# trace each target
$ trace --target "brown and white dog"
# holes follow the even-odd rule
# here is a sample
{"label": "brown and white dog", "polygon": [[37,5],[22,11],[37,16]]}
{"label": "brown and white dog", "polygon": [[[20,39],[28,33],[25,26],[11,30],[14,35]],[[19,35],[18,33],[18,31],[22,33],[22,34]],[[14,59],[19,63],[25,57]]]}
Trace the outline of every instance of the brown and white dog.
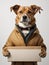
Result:
{"label": "brown and white dog", "polygon": [[[44,43],[43,44],[43,40],[40,34],[39,35],[39,31],[37,27],[36,26],[36,21],[35,17],[34,17],[37,12],[39,12],[39,14],[41,9],[42,11],[42,8],[38,6],[34,5],[29,6],[31,7],[25,6],[15,5],[11,7],[10,10],[12,11],[13,10],[17,16],[16,17],[16,27],[12,32],[7,41],[3,48],[3,55],[5,56],[9,56],[10,54],[8,51],[6,47],[13,46],[41,46],[41,53],[39,54],[41,57],[45,57],[46,55],[46,47]],[[12,65],[24,65],[22,64],[27,65],[37,65],[37,62],[23,62],[25,63],[21,62],[12,62]]]}

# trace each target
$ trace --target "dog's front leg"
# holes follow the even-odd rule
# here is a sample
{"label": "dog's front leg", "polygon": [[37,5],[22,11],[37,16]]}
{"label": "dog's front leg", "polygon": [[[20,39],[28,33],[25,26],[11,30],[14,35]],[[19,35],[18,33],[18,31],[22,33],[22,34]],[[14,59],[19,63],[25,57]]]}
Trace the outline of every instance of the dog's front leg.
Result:
{"label": "dog's front leg", "polygon": [[46,57],[46,49],[47,49],[45,44],[43,42],[43,38],[39,35],[38,47],[39,46],[41,46],[41,53],[39,54],[41,58],[42,56],[42,58]]}
{"label": "dog's front leg", "polygon": [[39,54],[41,58],[42,56],[42,58],[46,57],[46,45],[44,49],[44,47],[41,47],[41,53]]}
{"label": "dog's front leg", "polygon": [[13,44],[11,40],[11,36],[10,36],[7,41],[5,45],[3,46],[2,50],[3,56],[8,57],[10,56],[10,54],[7,48],[7,47],[12,46],[13,46]]}

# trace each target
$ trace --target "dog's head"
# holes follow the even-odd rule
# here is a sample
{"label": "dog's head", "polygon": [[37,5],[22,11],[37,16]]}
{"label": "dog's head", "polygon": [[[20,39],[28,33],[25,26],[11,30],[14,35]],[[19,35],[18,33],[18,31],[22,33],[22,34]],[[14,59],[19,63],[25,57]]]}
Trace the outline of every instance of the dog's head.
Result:
{"label": "dog's head", "polygon": [[42,11],[41,7],[34,5],[29,6],[31,7],[25,6],[24,6],[17,5],[13,6],[10,8],[12,12],[12,9],[15,13],[17,15],[16,20],[17,25],[24,27],[28,27],[32,26],[35,22],[35,17],[34,16],[39,10],[39,14],[41,9]]}

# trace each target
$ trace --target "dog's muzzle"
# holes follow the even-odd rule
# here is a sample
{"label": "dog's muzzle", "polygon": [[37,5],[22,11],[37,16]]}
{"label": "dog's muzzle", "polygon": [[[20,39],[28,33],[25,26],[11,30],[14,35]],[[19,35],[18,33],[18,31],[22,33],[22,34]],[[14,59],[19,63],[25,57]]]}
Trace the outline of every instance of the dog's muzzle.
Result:
{"label": "dog's muzzle", "polygon": [[27,15],[23,15],[21,18],[19,23],[18,24],[19,26],[24,28],[32,26],[29,24],[30,20],[29,17]]}

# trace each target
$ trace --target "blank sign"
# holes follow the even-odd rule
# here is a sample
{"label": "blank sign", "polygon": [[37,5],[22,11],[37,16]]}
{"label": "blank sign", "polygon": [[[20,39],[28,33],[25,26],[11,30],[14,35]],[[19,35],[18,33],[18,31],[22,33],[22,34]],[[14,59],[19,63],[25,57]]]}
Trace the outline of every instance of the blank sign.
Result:
{"label": "blank sign", "polygon": [[15,61],[26,62],[30,61],[29,62],[35,61],[40,62],[41,60],[40,56],[39,55],[40,51],[41,53],[41,47],[39,46],[20,46],[16,47],[8,47],[8,51],[9,51],[11,55],[12,56],[8,57],[8,61],[10,62]]}

